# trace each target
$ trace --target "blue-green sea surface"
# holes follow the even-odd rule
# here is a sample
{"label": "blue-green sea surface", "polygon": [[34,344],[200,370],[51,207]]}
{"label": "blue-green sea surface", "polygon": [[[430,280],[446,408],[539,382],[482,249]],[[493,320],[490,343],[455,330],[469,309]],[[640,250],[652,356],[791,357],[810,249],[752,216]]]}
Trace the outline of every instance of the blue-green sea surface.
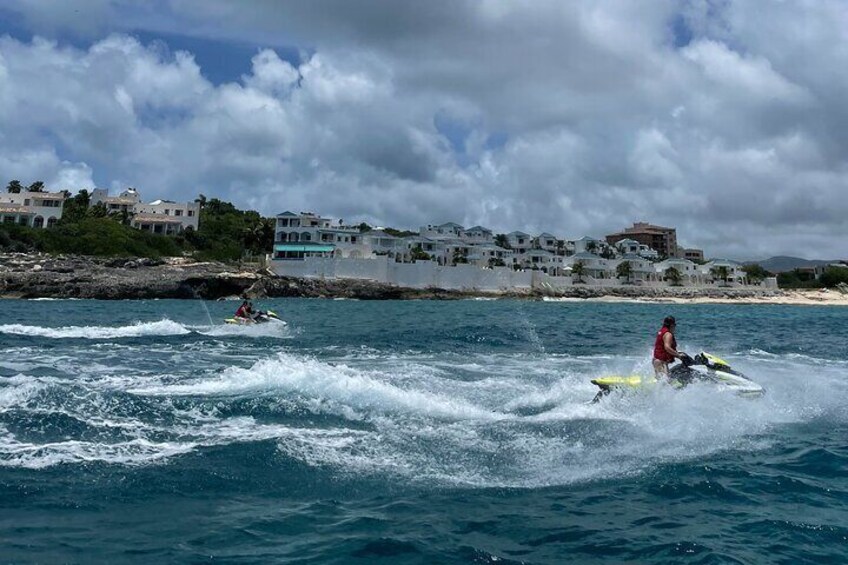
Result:
{"label": "blue-green sea surface", "polygon": [[[848,561],[848,309],[833,307],[626,304],[497,300],[379,302],[288,299],[261,302],[289,323],[246,327],[223,325],[238,305],[233,302],[169,301],[3,301],[0,328],[0,562],[139,563],[565,563],[787,563]],[[639,394],[614,394],[594,405],[592,378],[608,374],[649,374],[654,333],[667,313],[678,317],[678,342],[686,353],[715,352],[768,390],[764,398],[747,399],[702,383],[677,391],[663,385]]]}

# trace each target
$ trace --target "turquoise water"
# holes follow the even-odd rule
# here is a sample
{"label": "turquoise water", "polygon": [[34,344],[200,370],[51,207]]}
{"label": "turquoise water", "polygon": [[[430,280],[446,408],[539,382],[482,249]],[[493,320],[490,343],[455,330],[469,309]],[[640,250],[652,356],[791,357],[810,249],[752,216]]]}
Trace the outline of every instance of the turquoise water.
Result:
{"label": "turquoise water", "polygon": [[[288,299],[262,302],[289,322],[288,326],[231,327],[219,323],[235,310],[236,303],[189,301],[4,301],[0,341],[0,562],[450,563],[673,562],[700,563],[751,563],[846,562],[848,547],[848,309],[784,306],[623,304],[515,301],[379,302]],[[769,391],[761,400],[742,399],[700,383],[679,392],[662,387],[639,395],[615,395],[593,406],[591,378],[608,373],[648,372],[653,334],[665,314],[678,316],[678,343],[690,354],[702,349],[719,354]]]}

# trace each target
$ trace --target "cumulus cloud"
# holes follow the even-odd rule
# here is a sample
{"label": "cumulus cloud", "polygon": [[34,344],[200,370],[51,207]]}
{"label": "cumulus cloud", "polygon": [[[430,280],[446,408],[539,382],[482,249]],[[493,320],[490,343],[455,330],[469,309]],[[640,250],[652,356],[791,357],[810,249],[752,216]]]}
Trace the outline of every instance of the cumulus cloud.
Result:
{"label": "cumulus cloud", "polygon": [[[566,237],[599,236],[639,220],[677,226],[682,243],[706,247],[708,255],[745,258],[776,253],[827,256],[845,255],[848,176],[848,78],[832,72],[848,64],[844,35],[848,10],[842,2],[781,2],[765,13],[746,3],[653,2],[564,3],[544,0],[529,5],[495,0],[414,2],[322,0],[300,3],[175,0],[146,4],[122,0],[75,3],[75,9],[49,11],[42,2],[8,3],[36,35],[32,40],[0,38],[0,168],[10,177],[53,179],[67,185],[138,186],[145,197],[193,198],[198,193],[229,199],[271,214],[287,209],[310,209],[347,220],[405,227],[450,220],[502,230],[548,231]],[[211,84],[193,53],[169,50],[166,42],[143,43],[134,36],[139,31],[257,44],[245,74],[222,84]],[[63,32],[89,38],[75,47],[62,40]],[[297,62],[280,57],[282,47],[302,54]]]}

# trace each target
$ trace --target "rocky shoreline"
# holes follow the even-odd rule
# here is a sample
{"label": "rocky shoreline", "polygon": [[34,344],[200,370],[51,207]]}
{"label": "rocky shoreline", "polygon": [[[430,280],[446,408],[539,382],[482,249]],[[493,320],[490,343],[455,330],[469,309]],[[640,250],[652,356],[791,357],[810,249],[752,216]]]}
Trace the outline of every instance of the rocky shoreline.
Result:
{"label": "rocky shoreline", "polygon": [[826,302],[824,294],[813,295],[798,302],[797,294],[775,289],[747,288],[703,288],[680,287],[650,288],[634,286],[608,287],[575,286],[564,291],[552,292],[531,291],[493,294],[435,289],[410,289],[366,281],[279,278],[264,270],[248,269],[216,262],[199,262],[185,258],[149,259],[106,258],[72,256],[52,256],[40,254],[1,254],[0,259],[0,297],[28,299],[38,298],[131,299],[175,298],[180,299],[202,298],[209,300],[245,296],[254,298],[279,297],[343,298],[371,300],[392,299],[459,299],[477,297],[516,297],[532,299],[679,302],[751,302],[804,303],[806,299],[815,303]]}

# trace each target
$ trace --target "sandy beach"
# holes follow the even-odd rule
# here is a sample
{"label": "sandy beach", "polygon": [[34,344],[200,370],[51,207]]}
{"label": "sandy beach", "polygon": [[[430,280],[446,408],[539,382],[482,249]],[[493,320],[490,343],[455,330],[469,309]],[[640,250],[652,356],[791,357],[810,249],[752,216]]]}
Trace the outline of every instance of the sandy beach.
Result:
{"label": "sandy beach", "polygon": [[590,298],[558,297],[545,298],[545,300],[556,301],[584,301],[609,302],[646,303],[691,304],[772,304],[810,306],[848,306],[848,295],[832,289],[811,289],[807,290],[781,290],[772,295],[733,297],[695,297],[689,296],[683,297],[659,296],[629,297],[608,295]]}

